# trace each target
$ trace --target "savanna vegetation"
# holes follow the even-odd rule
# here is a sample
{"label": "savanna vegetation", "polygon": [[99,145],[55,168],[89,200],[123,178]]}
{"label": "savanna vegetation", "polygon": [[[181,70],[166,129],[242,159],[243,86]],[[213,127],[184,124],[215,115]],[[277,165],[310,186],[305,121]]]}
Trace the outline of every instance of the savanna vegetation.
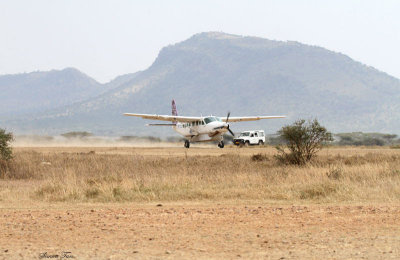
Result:
{"label": "savanna vegetation", "polygon": [[1,129],[0,130],[0,160],[6,161],[11,159],[12,157],[12,153],[11,142],[12,142],[14,138],[12,133],[8,132],[5,131],[7,130]]}
{"label": "savanna vegetation", "polygon": [[12,142],[14,138],[12,133],[8,132],[7,133],[5,129],[0,129],[0,177],[5,174],[5,173],[8,169],[9,165],[9,161],[13,158],[12,151],[11,142]]}
{"label": "savanna vegetation", "polygon": [[0,201],[8,202],[13,201],[96,202],[153,201],[246,200],[299,202],[303,203],[308,201],[327,202],[400,202],[400,150],[379,148],[371,149],[362,148],[352,149],[331,148],[322,150],[312,162],[301,167],[282,164],[275,158],[276,150],[271,147],[243,149],[233,147],[224,150],[212,148],[193,148],[186,150],[179,148],[16,148],[12,165],[7,170],[0,181]]}
{"label": "savanna vegetation", "polygon": [[[390,146],[396,148],[396,147],[400,148],[400,139],[397,134],[376,133],[352,132],[348,133],[340,133],[332,134],[333,140],[330,144],[337,146]],[[285,141],[278,133],[267,136],[266,140],[266,144],[271,145],[281,145],[285,143]]]}
{"label": "savanna vegetation", "polygon": [[323,145],[329,142],[333,141],[332,134],[324,127],[320,125],[316,118],[312,121],[298,120],[291,125],[287,125],[281,128],[278,132],[280,138],[284,141],[284,145],[280,145],[276,146],[278,153],[276,157],[280,162],[290,164],[303,165],[311,161],[316,155],[319,150],[321,150]]}
{"label": "savanna vegetation", "polygon": [[341,146],[345,145],[362,146],[400,146],[400,140],[396,134],[373,133],[351,132],[353,133],[342,133],[336,134],[337,141],[337,145],[341,145]]}
{"label": "savanna vegetation", "polygon": [[89,132],[83,131],[75,131],[71,132],[68,132],[60,135],[62,136],[69,139],[74,138],[85,138],[93,136],[93,134]]}

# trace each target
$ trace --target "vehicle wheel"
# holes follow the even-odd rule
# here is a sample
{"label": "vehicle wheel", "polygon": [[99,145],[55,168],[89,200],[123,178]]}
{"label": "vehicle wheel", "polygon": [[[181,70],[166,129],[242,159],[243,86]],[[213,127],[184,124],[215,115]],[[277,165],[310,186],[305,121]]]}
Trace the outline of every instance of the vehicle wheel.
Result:
{"label": "vehicle wheel", "polygon": [[264,144],[265,143],[261,140],[260,139],[258,145],[263,146]]}
{"label": "vehicle wheel", "polygon": [[224,148],[224,143],[222,140],[218,145],[219,148]]}
{"label": "vehicle wheel", "polygon": [[184,146],[185,148],[189,148],[190,146],[190,142],[187,140],[185,140]]}
{"label": "vehicle wheel", "polygon": [[244,145],[246,146],[244,147],[248,147],[250,145],[249,141],[246,141]]}

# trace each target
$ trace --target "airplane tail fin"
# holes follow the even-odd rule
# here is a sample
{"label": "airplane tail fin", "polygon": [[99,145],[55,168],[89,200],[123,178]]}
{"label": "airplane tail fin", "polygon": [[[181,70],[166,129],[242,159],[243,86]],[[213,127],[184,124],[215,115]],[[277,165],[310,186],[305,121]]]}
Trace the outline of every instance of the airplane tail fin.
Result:
{"label": "airplane tail fin", "polygon": [[[178,116],[177,110],[175,102],[175,100],[172,100],[172,115],[174,116]],[[176,125],[178,123],[175,121],[171,122]]]}
{"label": "airplane tail fin", "polygon": [[175,100],[172,100],[172,115],[174,116],[178,116],[177,110],[176,107]]}

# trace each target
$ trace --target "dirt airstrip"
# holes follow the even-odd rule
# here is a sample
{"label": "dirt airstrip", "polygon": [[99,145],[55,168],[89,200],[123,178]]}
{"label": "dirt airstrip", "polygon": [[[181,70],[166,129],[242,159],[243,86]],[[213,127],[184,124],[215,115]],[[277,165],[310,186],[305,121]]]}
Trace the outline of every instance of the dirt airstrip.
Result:
{"label": "dirt airstrip", "polygon": [[[198,199],[175,201],[123,202],[45,201],[22,195],[25,186],[30,189],[42,180],[9,180],[5,179],[0,181],[3,197],[0,197],[0,259],[165,259],[343,259],[400,259],[400,206],[396,200],[388,201],[367,201],[323,202],[323,200],[292,200],[294,201],[231,199]],[[181,148],[167,149],[130,149],[126,148],[106,149],[97,148],[95,154],[132,154],[141,153],[145,156],[157,156],[161,158],[173,156],[194,156],[201,154],[220,156],[223,151],[218,149],[195,149],[187,151]],[[61,153],[77,152],[68,148],[38,148],[34,150],[46,156],[54,152]],[[227,149],[223,153],[239,153],[244,156],[249,156],[255,152],[272,153],[274,150],[241,150]],[[93,148],[82,149],[78,151],[86,154]],[[379,154],[394,152],[387,150],[378,150]],[[343,153],[338,149],[326,153]],[[354,154],[362,154],[364,150],[357,150]],[[12,197],[13,191],[18,191],[18,196]],[[22,147],[17,152],[25,152]],[[396,181],[398,177],[389,177]],[[345,152],[351,154],[353,149]],[[375,152],[369,150],[364,153]]]}
{"label": "dirt airstrip", "polygon": [[349,205],[343,206],[323,205],[287,205],[281,206],[264,204],[238,205],[231,203],[224,204],[206,203],[172,204],[152,205],[148,204],[138,205],[131,204],[119,205],[59,205],[22,208],[4,208],[0,210],[0,255],[2,259],[42,259],[57,255],[61,256],[72,256],[78,259],[119,259],[140,258],[149,259],[168,258],[172,259],[181,258],[238,258],[297,259],[301,258],[328,259],[398,259],[400,255],[400,206],[365,206]]}

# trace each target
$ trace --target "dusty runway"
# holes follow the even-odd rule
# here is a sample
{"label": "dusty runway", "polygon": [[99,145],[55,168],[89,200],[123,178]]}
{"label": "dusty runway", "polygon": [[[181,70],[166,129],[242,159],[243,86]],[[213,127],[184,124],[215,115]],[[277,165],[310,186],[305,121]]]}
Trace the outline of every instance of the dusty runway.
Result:
{"label": "dusty runway", "polygon": [[[400,238],[399,169],[398,150],[370,148],[333,148],[322,150],[318,166],[290,167],[274,163],[273,156],[276,152],[273,147],[240,149],[233,147],[218,149],[214,147],[200,146],[187,149],[176,147],[21,147],[15,148],[16,162],[14,175],[0,179],[0,259],[59,259],[64,258],[85,259],[302,259],[400,259]],[[267,161],[252,161],[251,156],[258,153],[266,155]],[[331,177],[332,172],[339,176]]]}
{"label": "dusty runway", "polygon": [[112,204],[75,205],[31,206],[27,209],[21,208],[4,208],[0,210],[0,255],[2,259],[36,259],[59,255],[72,256],[78,259],[157,259],[161,258],[180,259],[194,258],[199,259],[221,258],[238,259],[242,258],[291,259],[307,258],[316,259],[400,259],[400,206],[365,206],[349,205],[339,206],[327,205],[281,206],[260,204],[242,205],[203,202],[199,204],[194,203],[182,204],[144,204],[140,205],[130,204],[110,205]]}

